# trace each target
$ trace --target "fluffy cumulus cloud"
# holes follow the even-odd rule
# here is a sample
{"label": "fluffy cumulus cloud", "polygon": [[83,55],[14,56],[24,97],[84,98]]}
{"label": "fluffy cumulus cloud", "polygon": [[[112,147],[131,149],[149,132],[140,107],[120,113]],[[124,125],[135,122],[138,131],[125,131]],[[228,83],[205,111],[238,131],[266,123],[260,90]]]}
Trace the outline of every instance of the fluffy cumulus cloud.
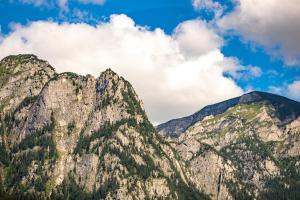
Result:
{"label": "fluffy cumulus cloud", "polygon": [[218,23],[220,27],[225,29],[230,30],[242,35],[246,40],[253,41],[262,46],[272,55],[276,57],[281,57],[287,65],[295,65],[300,66],[300,5],[299,0],[290,0],[286,1],[272,0],[236,0],[237,5],[234,11],[223,17]]}
{"label": "fluffy cumulus cloud", "polygon": [[199,20],[191,20],[182,23],[178,25],[174,32],[174,37],[175,39],[178,43],[180,48],[183,52],[182,53],[186,56],[196,57],[203,54],[207,53],[211,51],[219,48],[222,44],[223,43],[221,38],[215,33],[213,29],[208,29],[208,24],[203,21]]}
{"label": "fluffy cumulus cloud", "polygon": [[10,33],[1,39],[0,46],[0,59],[10,54],[31,53],[36,54],[41,58],[49,61],[58,72],[71,71],[81,74],[91,74],[96,76],[109,67],[131,82],[141,98],[150,117],[153,122],[161,122],[172,118],[186,115],[196,111],[203,106],[240,95],[243,91],[229,76],[224,76],[225,73],[233,74],[245,69],[236,59],[224,56],[219,48],[223,42],[205,22],[198,20],[188,21],[178,25],[173,34],[169,35],[158,29],[152,30],[136,25],[132,19],[124,15],[112,15],[109,21],[93,26],[83,23],[61,23],[40,21],[31,23],[26,26],[16,25]]}

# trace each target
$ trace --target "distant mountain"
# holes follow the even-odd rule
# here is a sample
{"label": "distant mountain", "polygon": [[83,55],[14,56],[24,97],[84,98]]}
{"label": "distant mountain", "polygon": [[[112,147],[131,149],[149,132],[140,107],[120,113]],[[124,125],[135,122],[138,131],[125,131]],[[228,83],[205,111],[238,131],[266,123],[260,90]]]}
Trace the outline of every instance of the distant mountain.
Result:
{"label": "distant mountain", "polygon": [[263,92],[255,91],[244,95],[215,104],[207,106],[192,115],[177,119],[174,119],[162,124],[158,125],[156,128],[159,133],[166,136],[174,137],[178,137],[186,130],[191,126],[201,120],[208,116],[213,115],[223,114],[226,110],[239,104],[247,104],[251,103],[264,101],[269,103],[277,110],[276,114],[280,120],[281,120],[282,124],[287,123],[297,118],[300,114],[300,103],[296,101],[277,95],[269,93]]}
{"label": "distant mountain", "polygon": [[300,103],[277,95],[260,92],[252,92],[236,98],[206,107],[191,116],[179,119],[173,120],[157,127],[160,133],[172,137],[169,141],[177,151],[185,167],[189,173],[187,176],[196,186],[214,199],[299,199],[300,191]]}

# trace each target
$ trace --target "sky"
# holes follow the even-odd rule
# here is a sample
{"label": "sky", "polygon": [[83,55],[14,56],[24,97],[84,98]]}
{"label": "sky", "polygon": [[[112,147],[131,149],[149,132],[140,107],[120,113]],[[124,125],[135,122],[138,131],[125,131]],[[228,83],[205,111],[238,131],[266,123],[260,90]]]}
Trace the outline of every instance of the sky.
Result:
{"label": "sky", "polygon": [[283,2],[278,0],[143,0],[71,0],[0,0],[0,59],[12,54],[32,53],[47,61],[59,72],[71,71],[82,75],[91,74],[96,77],[107,68],[110,68],[131,82],[137,93],[144,103],[145,108],[151,121],[156,124],[194,113],[206,105],[216,103],[255,90],[270,92],[282,95],[300,101],[300,7],[299,0],[291,0]]}

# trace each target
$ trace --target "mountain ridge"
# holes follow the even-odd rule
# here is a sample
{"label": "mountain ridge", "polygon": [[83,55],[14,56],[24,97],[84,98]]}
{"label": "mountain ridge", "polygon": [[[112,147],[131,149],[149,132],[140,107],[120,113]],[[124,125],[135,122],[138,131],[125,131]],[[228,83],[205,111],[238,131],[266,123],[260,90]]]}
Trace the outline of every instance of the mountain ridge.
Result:
{"label": "mountain ridge", "polygon": [[20,55],[6,57],[0,63],[1,72],[0,77],[2,84],[0,88],[1,103],[0,132],[0,151],[3,156],[0,157],[0,198],[3,192],[20,198],[39,199],[137,199],[145,199],[168,198],[175,199],[191,197],[196,198],[206,199],[206,196],[194,188],[186,178],[184,170],[178,160],[173,148],[158,135],[145,113],[142,103],[129,82],[115,73],[110,69],[105,70],[97,79],[90,75],[82,76],[69,72],[57,74],[49,64],[32,55]]}
{"label": "mountain ridge", "polygon": [[[181,134],[190,126],[201,120],[206,117],[212,115],[216,115],[220,114],[224,112],[228,109],[238,104],[247,103],[252,103],[262,101],[269,101],[273,106],[280,107],[280,103],[284,102],[287,107],[283,106],[287,109],[281,111],[280,116],[279,116],[284,123],[286,123],[300,115],[300,102],[278,95],[270,93],[258,91],[252,91],[243,95],[214,104],[206,106],[191,115],[184,117],[170,120],[164,123],[160,124],[156,126],[157,131],[161,134],[172,137],[177,137]],[[284,112],[293,115],[289,120],[287,116],[284,116]]]}
{"label": "mountain ridge", "polygon": [[[111,200],[116,199],[185,199],[189,200],[214,199],[238,200],[251,199],[295,199],[299,196],[300,178],[300,130],[299,103],[280,96],[261,92],[254,92],[204,108],[188,121],[188,125],[178,137],[163,137],[155,129],[148,118],[141,101],[130,83],[109,68],[96,78],[90,75],[83,76],[70,72],[58,74],[46,61],[39,60],[36,56],[28,55],[8,56],[0,64],[0,199],[6,199],[13,195],[17,199],[82,199],[86,200],[99,199]],[[174,125],[180,128],[180,124],[175,120]]]}

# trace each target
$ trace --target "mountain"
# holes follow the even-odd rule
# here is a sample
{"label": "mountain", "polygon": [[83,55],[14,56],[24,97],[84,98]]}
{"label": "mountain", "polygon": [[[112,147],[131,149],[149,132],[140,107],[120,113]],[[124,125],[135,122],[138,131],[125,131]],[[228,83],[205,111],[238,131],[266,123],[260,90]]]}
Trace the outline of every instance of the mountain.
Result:
{"label": "mountain", "polygon": [[33,55],[19,55],[5,57],[0,63],[0,195],[0,199],[145,199],[207,199],[207,196],[202,193],[187,179],[185,170],[175,149],[158,134],[146,116],[142,103],[129,82],[109,69],[103,72],[97,79],[90,75],[82,76],[72,73],[65,73],[59,74],[45,61],[39,59]]}
{"label": "mountain", "polygon": [[174,119],[162,124],[158,125],[156,128],[159,133],[163,135],[173,137],[177,137],[181,135],[189,127],[208,116],[222,114],[228,109],[237,105],[242,104],[252,103],[256,102],[265,101],[271,104],[277,111],[277,115],[282,123],[287,123],[296,118],[300,115],[300,103],[296,101],[278,95],[262,92],[255,91],[244,95],[215,104],[207,106],[192,115],[177,119]]}
{"label": "mountain", "polygon": [[187,169],[187,178],[196,185],[197,189],[201,189],[213,199],[299,199],[300,191],[300,103],[277,95],[260,92],[252,92],[236,98],[206,107],[192,115],[184,118],[172,120],[157,127],[158,131],[162,134],[168,137],[170,142],[178,153],[183,163],[183,167]]}
{"label": "mountain", "polygon": [[148,119],[142,104],[130,83],[108,68],[96,78],[90,75],[82,76],[70,72],[58,74],[49,64],[33,55],[17,55],[7,57],[0,61],[0,199],[60,199],[64,200],[77,199],[175,199],[192,200],[211,199],[215,200],[252,199],[285,199],[289,200],[300,199],[300,103],[277,95],[260,92],[252,92],[233,99],[205,107],[191,116],[171,121],[157,127],[157,132]]}

